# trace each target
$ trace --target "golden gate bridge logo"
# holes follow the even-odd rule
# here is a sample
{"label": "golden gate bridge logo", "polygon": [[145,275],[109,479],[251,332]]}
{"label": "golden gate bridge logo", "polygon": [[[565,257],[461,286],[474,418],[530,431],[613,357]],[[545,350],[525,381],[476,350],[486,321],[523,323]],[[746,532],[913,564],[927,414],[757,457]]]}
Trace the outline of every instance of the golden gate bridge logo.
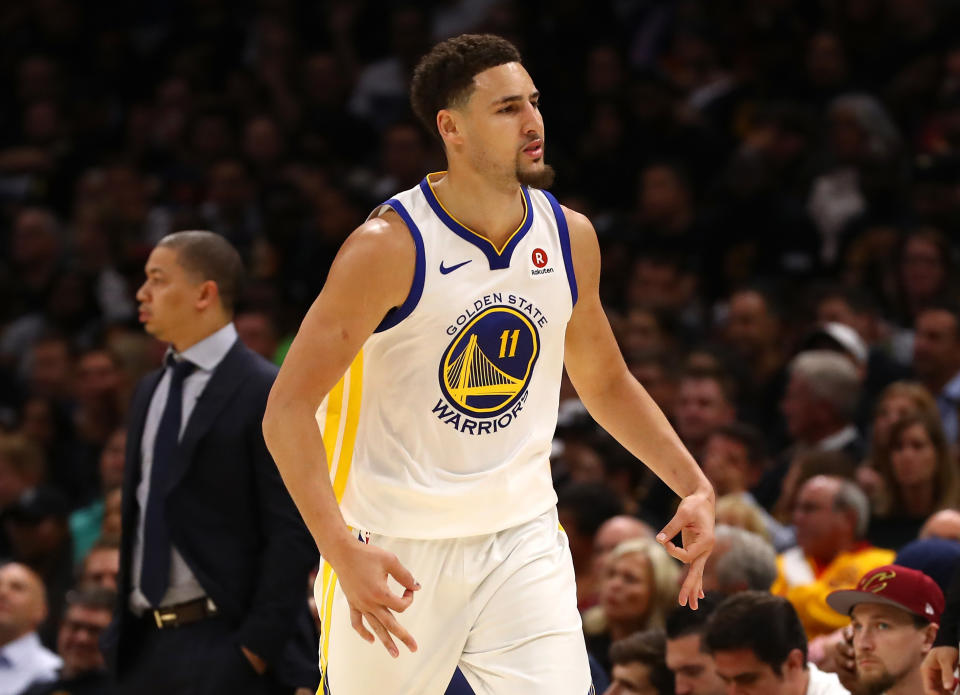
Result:
{"label": "golden gate bridge logo", "polygon": [[533,323],[524,314],[510,307],[494,306],[477,315],[454,339],[445,352],[440,367],[440,381],[443,392],[452,405],[466,414],[482,417],[492,417],[505,411],[523,394],[539,352],[539,338]]}

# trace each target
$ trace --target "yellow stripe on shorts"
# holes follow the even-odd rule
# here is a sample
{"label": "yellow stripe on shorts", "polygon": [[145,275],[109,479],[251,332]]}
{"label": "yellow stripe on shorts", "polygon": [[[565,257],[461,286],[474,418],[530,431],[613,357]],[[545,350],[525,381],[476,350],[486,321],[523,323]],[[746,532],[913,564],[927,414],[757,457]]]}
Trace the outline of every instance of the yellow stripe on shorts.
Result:
{"label": "yellow stripe on shorts", "polygon": [[321,679],[317,695],[324,695],[324,687],[328,686],[327,677],[330,633],[331,629],[333,600],[337,577],[329,563],[324,560],[322,567],[321,602],[318,606],[321,620],[321,642],[320,657]]}

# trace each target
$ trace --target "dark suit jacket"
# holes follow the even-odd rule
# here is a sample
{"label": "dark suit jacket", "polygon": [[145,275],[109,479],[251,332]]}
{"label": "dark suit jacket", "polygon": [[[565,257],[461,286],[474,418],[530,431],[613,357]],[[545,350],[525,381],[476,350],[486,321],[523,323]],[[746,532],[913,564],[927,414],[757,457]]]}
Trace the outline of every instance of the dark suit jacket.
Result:
{"label": "dark suit jacket", "polygon": [[[306,600],[308,574],[319,561],[318,551],[284,485],[263,440],[261,428],[267,397],[278,369],[248,349],[238,340],[220,363],[196,403],[181,439],[165,491],[151,490],[150,495],[164,494],[171,539],[191,570],[234,631],[235,640],[266,660],[281,683],[315,688],[319,680],[316,637]],[[149,403],[164,371],[158,369],[140,380],[132,400],[129,417],[123,495],[123,522],[117,611],[102,641],[109,667],[118,676],[129,666],[137,632],[129,605],[132,554],[139,513],[135,492],[141,476],[141,441]]]}

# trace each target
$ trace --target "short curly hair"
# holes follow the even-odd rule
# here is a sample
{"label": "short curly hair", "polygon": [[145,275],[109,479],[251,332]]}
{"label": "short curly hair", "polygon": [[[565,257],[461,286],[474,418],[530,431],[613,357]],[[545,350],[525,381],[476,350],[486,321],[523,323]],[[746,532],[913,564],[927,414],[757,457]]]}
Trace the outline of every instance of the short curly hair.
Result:
{"label": "short curly hair", "polygon": [[415,69],[411,84],[411,105],[416,116],[429,132],[439,136],[436,127],[436,115],[439,110],[462,105],[469,99],[474,87],[473,80],[476,75],[490,68],[513,62],[521,62],[520,53],[514,45],[501,37],[490,34],[464,34],[436,44],[420,61]]}

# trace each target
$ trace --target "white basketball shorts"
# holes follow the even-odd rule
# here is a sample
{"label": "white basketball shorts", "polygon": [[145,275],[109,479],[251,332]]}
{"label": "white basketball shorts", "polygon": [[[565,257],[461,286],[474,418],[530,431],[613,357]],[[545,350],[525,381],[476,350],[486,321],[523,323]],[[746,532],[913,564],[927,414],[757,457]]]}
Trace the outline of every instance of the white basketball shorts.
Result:
{"label": "white basketball shorts", "polygon": [[[330,566],[323,563],[314,588],[323,627],[320,644],[320,661],[324,676],[322,686],[332,695],[443,695],[457,666],[477,695],[589,695],[592,685],[576,597],[575,578],[566,534],[559,527],[555,508],[526,523],[494,534],[454,539],[416,540],[387,537],[357,529],[358,538],[394,553],[422,586],[408,609],[396,617],[418,643],[418,652],[411,653],[395,638],[401,656],[394,660],[379,641],[366,643],[351,627],[348,604]],[[402,594],[401,586],[390,578],[391,589]]]}

